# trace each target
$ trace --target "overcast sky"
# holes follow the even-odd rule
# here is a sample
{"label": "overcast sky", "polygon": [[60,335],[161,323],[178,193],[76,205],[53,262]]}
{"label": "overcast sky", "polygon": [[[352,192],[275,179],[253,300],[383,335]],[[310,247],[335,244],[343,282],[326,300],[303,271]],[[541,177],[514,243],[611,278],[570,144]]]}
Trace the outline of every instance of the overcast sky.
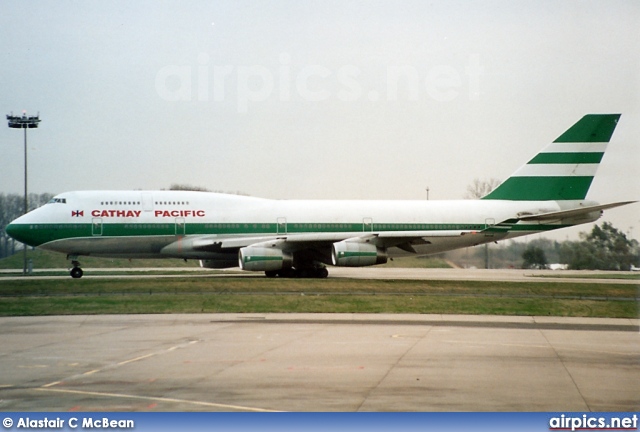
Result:
{"label": "overcast sky", "polygon": [[[603,202],[640,199],[640,2],[636,1],[285,1],[56,1],[3,3],[0,18],[0,104],[4,114],[41,113],[41,128],[29,131],[29,190],[35,193],[93,189],[158,189],[181,183],[269,198],[425,199],[428,186],[431,199],[461,199],[474,178],[497,178],[503,180],[586,113],[623,113],[588,197]],[[22,132],[0,127],[0,193],[23,193]],[[637,239],[640,234],[640,204],[608,211],[605,219]],[[561,233],[563,238],[591,228],[584,226]]]}

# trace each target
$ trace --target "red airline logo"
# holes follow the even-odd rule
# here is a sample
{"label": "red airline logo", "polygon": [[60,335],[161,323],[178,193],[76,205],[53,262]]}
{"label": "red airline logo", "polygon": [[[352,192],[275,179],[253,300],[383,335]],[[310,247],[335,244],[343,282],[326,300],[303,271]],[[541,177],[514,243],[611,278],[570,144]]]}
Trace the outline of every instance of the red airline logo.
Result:
{"label": "red airline logo", "polygon": [[205,217],[205,210],[155,210],[155,217],[174,217],[172,218],[179,217]]}
{"label": "red airline logo", "polygon": [[141,211],[137,210],[93,210],[90,214],[94,217],[138,217],[141,215]]}
{"label": "red airline logo", "polygon": [[[139,218],[143,212],[139,210],[122,210],[102,209],[104,210],[96,209],[91,211],[91,217],[112,218]],[[154,210],[154,217],[159,218],[195,217],[205,217],[206,214],[205,210]],[[72,211],[72,217],[80,217],[84,216],[84,211]]]}

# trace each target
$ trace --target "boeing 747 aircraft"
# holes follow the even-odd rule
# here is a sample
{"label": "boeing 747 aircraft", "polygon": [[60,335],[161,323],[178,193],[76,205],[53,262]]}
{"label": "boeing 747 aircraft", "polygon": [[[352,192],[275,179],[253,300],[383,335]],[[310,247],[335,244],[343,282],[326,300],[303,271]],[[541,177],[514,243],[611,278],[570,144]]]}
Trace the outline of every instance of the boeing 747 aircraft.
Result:
{"label": "boeing 747 aircraft", "polygon": [[385,263],[389,257],[414,254],[432,254],[596,221],[604,210],[632,202],[602,204],[585,200],[596,171],[619,119],[620,114],[590,114],[582,118],[488,195],[479,200],[441,201],[366,201],[276,200],[203,192],[175,191],[91,191],[69,192],[58,195],[47,204],[11,222],[5,230],[10,236],[25,244],[66,254],[72,262],[71,276],[79,279],[83,274],[78,258],[84,256],[138,258],[176,258],[200,260],[205,268],[225,268],[239,266],[246,271],[264,271],[268,277],[328,277],[327,265],[357,267]]}

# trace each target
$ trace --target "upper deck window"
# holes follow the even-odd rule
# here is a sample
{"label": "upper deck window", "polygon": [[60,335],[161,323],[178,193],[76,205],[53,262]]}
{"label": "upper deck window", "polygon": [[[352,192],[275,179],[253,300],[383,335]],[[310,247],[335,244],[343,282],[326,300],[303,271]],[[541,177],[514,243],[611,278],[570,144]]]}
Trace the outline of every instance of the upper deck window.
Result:
{"label": "upper deck window", "polygon": [[100,204],[102,206],[108,206],[112,205],[119,206],[140,206],[142,202],[138,201],[101,201]]}

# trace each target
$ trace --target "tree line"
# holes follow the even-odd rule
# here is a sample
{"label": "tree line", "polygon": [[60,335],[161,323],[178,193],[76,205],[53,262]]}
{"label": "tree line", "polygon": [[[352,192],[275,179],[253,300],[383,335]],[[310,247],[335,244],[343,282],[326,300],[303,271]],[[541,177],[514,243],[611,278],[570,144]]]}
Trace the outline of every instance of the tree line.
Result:
{"label": "tree line", "polygon": [[[511,242],[505,246],[491,247],[491,252],[487,243],[483,249],[475,253],[477,259],[481,254],[484,261],[483,267],[501,268],[518,267],[517,263],[521,261],[521,268],[549,268],[550,263],[563,264],[569,269],[580,270],[623,270],[627,271],[640,266],[640,249],[638,241],[629,238],[621,231],[608,222],[604,222],[601,226],[595,225],[590,233],[580,232],[580,241],[571,241],[559,242],[541,238],[535,239],[525,243]],[[466,199],[479,199],[491,192],[500,184],[499,180],[494,178],[484,179],[477,178],[467,188]],[[469,259],[468,251],[464,258]]]}
{"label": "tree line", "polygon": [[490,268],[515,268],[544,269],[551,268],[552,264],[560,264],[564,268],[572,270],[620,270],[626,271],[640,267],[640,243],[636,240],[631,238],[608,222],[604,222],[600,225],[594,225],[590,232],[580,232],[578,241],[557,241],[544,238],[535,238],[528,241],[518,241],[512,240],[489,246],[488,251],[483,248],[471,248],[447,253],[448,258],[464,267],[473,267],[484,268],[488,261]]}
{"label": "tree line", "polygon": [[[595,224],[590,233],[580,232],[580,241],[566,241],[561,244],[558,251],[559,257],[559,262],[567,264],[569,269],[580,270],[620,270],[627,271],[640,266],[640,245],[637,240],[628,238],[626,234],[616,228],[610,222],[605,222],[600,226]],[[527,249],[523,255],[524,260],[523,267],[537,267],[542,268],[546,267],[544,250],[535,251],[535,246]]]}
{"label": "tree line", "polygon": [[[15,240],[11,238],[6,234],[5,227],[13,220],[24,214],[24,196],[16,194],[8,194],[0,193],[0,258],[10,256],[16,253],[17,244]],[[50,201],[54,195],[49,193],[37,194],[32,193],[28,195],[28,209],[32,210]]]}

